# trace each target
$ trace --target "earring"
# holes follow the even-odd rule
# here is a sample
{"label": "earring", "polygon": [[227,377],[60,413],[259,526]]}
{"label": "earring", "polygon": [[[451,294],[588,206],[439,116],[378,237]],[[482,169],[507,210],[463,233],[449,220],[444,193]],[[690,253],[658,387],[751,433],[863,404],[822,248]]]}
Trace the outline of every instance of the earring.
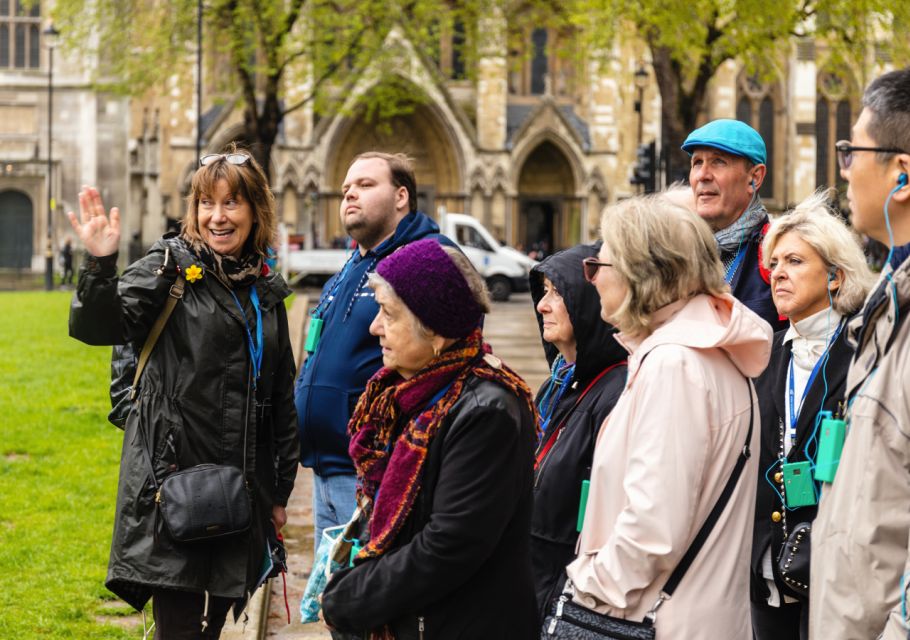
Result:
{"label": "earring", "polygon": [[440,349],[436,346],[434,344],[433,348],[433,352],[434,358],[437,358],[440,354],[441,353]]}

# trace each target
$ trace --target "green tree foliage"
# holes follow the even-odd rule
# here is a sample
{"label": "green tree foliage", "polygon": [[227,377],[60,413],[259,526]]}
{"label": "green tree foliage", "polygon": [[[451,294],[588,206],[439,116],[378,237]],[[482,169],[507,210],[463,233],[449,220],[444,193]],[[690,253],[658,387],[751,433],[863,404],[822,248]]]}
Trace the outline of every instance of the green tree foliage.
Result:
{"label": "green tree foliage", "polygon": [[[284,116],[309,104],[319,113],[338,112],[341,108],[362,109],[380,119],[407,111],[420,96],[415,94],[413,86],[393,78],[396,67],[407,63],[395,46],[388,46],[391,29],[399,28],[418,53],[430,60],[438,57],[442,34],[449,32],[456,20],[467,26],[463,56],[469,59],[477,39],[475,29],[483,0],[452,3],[441,0],[204,0],[202,13],[205,57],[219,61],[213,72],[232,76],[227,84],[235,90],[244,116],[244,140],[266,169]],[[52,13],[70,48],[89,60],[98,60],[98,85],[137,96],[150,88],[160,87],[175,74],[191,74],[196,52],[197,2],[193,0],[57,0]],[[355,83],[369,69],[381,81],[353,105],[347,100]]]}
{"label": "green tree foliage", "polygon": [[[817,38],[829,56],[828,63],[831,67],[847,64],[861,73],[876,49],[897,61],[909,59],[910,43],[902,26],[910,25],[910,3],[905,0],[657,0],[573,0],[568,12],[586,44],[586,50],[607,54],[616,37],[642,37],[650,49],[656,81],[662,98],[662,118],[666,128],[665,143],[671,151],[671,177],[678,177],[688,164],[687,156],[677,149],[706,107],[708,84],[723,63],[732,59],[742,60],[750,71],[767,76],[788,71],[779,66],[796,38]],[[860,76],[861,83],[870,80]]]}

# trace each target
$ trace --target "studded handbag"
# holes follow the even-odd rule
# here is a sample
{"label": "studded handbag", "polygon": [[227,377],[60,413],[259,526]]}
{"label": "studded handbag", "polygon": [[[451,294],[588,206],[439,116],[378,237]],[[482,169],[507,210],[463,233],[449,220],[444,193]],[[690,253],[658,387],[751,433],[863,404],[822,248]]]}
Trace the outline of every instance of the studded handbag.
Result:
{"label": "studded handbag", "polygon": [[809,592],[810,564],[811,538],[811,523],[805,522],[796,525],[785,541],[777,558],[778,571],[784,583],[798,595],[808,598]]}

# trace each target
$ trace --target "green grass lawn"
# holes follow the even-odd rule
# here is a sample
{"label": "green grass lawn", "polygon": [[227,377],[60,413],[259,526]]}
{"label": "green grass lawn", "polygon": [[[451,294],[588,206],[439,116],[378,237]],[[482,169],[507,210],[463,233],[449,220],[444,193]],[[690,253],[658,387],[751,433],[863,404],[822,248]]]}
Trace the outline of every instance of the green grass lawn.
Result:
{"label": "green grass lawn", "polygon": [[129,617],[132,610],[103,588],[111,537],[122,432],[107,422],[110,347],[89,347],[67,336],[69,292],[0,293],[0,638],[137,638],[136,617]]}

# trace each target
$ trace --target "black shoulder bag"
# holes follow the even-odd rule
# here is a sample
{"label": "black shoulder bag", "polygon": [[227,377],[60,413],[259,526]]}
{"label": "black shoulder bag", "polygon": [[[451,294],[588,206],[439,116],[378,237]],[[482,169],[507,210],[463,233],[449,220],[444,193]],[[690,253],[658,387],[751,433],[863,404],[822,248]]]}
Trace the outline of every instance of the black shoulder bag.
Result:
{"label": "black shoulder bag", "polygon": [[[149,467],[151,482],[155,490],[156,511],[162,518],[171,538],[179,542],[193,542],[240,533],[248,529],[251,522],[251,503],[246,478],[246,452],[249,415],[246,411],[243,442],[244,454],[243,469],[230,465],[202,464],[173,472],[158,484],[147,440],[139,426],[143,453]],[[132,387],[131,399],[135,399],[139,380],[151,353],[174,308],[183,294],[185,283],[184,277],[180,274],[171,289],[165,307],[153,326],[140,354]]]}
{"label": "black shoulder bag", "polygon": [[654,640],[656,636],[655,624],[657,611],[664,601],[670,598],[707,539],[733,493],[746,462],[751,455],[750,448],[754,417],[754,402],[751,383],[746,378],[750,396],[750,423],[745,443],[728,480],[721,494],[692,543],[662,589],[657,601],[641,622],[623,619],[595,612],[573,602],[574,590],[569,580],[564,591],[554,605],[553,611],[545,618],[541,634],[541,640]]}

